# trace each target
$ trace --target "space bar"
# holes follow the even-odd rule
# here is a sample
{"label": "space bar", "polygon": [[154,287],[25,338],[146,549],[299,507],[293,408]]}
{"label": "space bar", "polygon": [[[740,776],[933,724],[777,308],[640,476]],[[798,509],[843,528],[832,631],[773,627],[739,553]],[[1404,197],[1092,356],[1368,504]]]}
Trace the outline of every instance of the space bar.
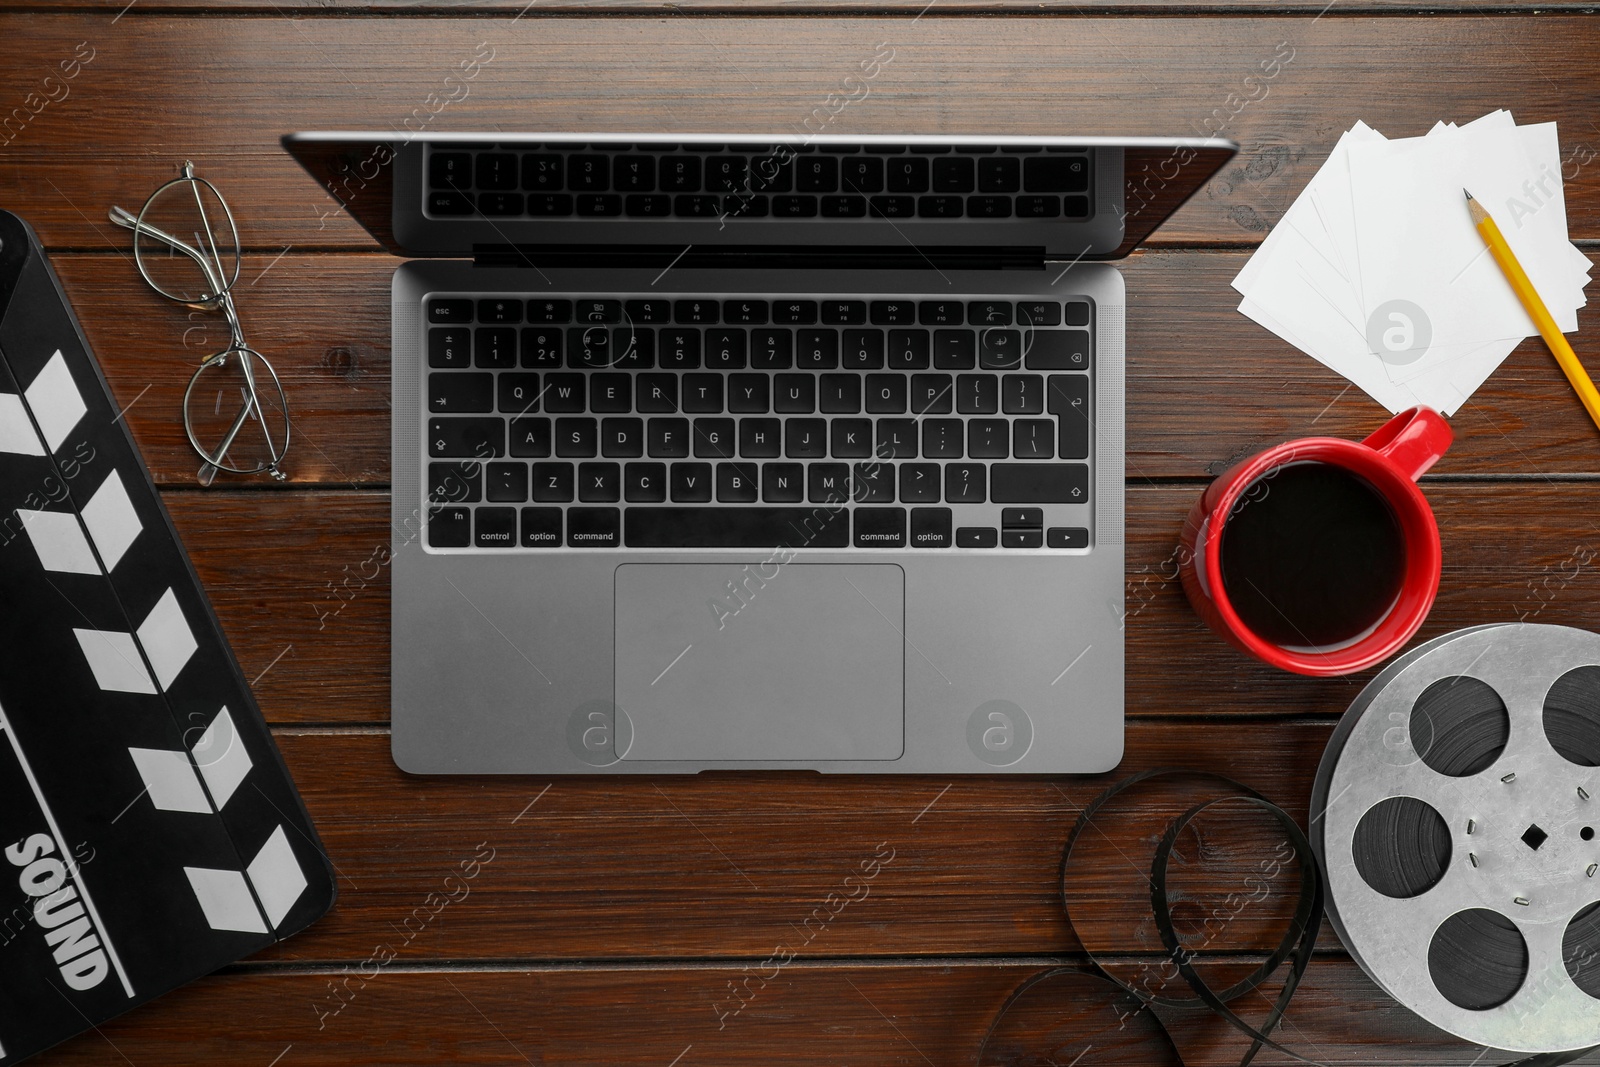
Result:
{"label": "space bar", "polygon": [[849,543],[849,509],[820,506],[810,507],[630,507],[624,510],[625,544],[630,547],[651,548],[769,548],[785,545],[793,547],[843,548]]}

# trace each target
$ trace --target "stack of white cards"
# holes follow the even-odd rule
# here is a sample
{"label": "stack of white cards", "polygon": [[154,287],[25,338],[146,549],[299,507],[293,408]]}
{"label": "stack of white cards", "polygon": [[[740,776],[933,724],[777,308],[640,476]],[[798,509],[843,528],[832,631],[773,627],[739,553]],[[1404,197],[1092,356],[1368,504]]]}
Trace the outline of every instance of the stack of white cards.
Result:
{"label": "stack of white cards", "polygon": [[1519,342],[1537,331],[1471,222],[1463,190],[1469,191],[1491,214],[1563,332],[1575,332],[1591,264],[1568,240],[1556,123],[1520,126],[1502,109],[1463,126],[1440,123],[1424,137],[1390,140],[1361,122],[1342,136],[1328,159],[1232,283],[1244,298],[1238,310],[1343,376],[1393,412],[1423,403],[1450,415],[1482,384]]}

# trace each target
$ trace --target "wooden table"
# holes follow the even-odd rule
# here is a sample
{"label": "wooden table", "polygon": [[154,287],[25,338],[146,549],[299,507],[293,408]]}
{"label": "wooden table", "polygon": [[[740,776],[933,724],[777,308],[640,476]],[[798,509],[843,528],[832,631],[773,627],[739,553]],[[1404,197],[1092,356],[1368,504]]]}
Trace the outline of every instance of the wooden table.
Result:
{"label": "wooden table", "polygon": [[[1081,805],[1116,778],[826,778],[797,774],[720,774],[681,778],[413,778],[388,758],[388,284],[395,265],[277,146],[288,130],[400,127],[482,42],[494,53],[463,98],[427,120],[426,129],[766,131],[794,126],[882,41],[894,60],[831,127],[835,132],[1184,134],[1216,129],[1243,144],[1242,154],[1128,262],[1128,752],[1118,774],[1170,763],[1239,777],[1300,815],[1331,725],[1367,677],[1314,681],[1276,672],[1231,652],[1191,614],[1170,568],[1181,518],[1203,485],[1231,459],[1289,434],[1365,435],[1385,414],[1355,389],[1237,314],[1229,280],[1349,125],[1361,118],[1394,137],[1509,106],[1523,122],[1560,120],[1571,233],[1593,256],[1600,233],[1600,24],[1580,4],[1466,0],[1437,16],[1405,0],[1197,0],[1169,10],[1143,0],[1058,3],[1017,0],[751,0],[486,0],[449,6],[424,0],[11,0],[0,9],[2,205],[30,220],[48,248],[325,841],[340,878],[337,908],[308,932],[45,1054],[40,1064],[643,1064],[971,1064],[990,1018],[1016,983],[1049,964],[1085,959],[1059,902],[1058,853]],[[1441,595],[1421,638],[1475,623],[1524,619],[1600,628],[1597,552],[1600,440],[1549,355],[1536,341],[1523,344],[1453,420],[1458,443],[1423,484],[1440,520],[1446,558]],[[105,211],[114,203],[134,208],[187,157],[227,193],[250,251],[237,294],[249,337],[283,372],[298,422],[288,485],[242,480],[201,490],[178,416],[186,367],[211,335],[145,289]],[[1325,931],[1284,1038],[1323,1063],[1473,1063],[1480,1054],[1389,1001]],[[891,850],[894,859],[775,975],[769,960],[863,861]],[[1244,1043],[1219,1023],[1192,1020],[1176,1029],[1188,1063],[1236,1063]],[[1283,41],[1294,57],[1252,103],[1244,81]],[[1229,931],[1230,949],[1259,954],[1276,933],[1254,919]],[[490,855],[450,905],[436,896],[473,856]],[[65,95],[43,78],[91,50]],[[1577,347],[1594,350],[1600,315],[1589,311]]]}

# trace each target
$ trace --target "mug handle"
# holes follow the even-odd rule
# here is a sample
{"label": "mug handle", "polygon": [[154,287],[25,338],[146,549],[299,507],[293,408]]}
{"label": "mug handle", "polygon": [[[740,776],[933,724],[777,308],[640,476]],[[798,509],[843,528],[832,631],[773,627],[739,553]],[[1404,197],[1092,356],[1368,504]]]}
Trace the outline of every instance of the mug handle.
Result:
{"label": "mug handle", "polygon": [[1362,442],[1392,462],[1414,482],[1445,454],[1453,440],[1453,431],[1440,413],[1427,406],[1417,406],[1397,414]]}

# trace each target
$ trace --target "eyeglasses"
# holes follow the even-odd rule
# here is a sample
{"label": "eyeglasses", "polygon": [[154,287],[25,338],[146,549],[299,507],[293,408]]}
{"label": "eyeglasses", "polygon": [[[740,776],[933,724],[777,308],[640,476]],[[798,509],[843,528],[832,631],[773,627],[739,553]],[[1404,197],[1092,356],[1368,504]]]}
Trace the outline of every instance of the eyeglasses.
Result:
{"label": "eyeglasses", "polygon": [[242,260],[236,224],[226,202],[211,182],[195,176],[193,163],[184,162],[180,177],[161,186],[150,196],[137,216],[120,207],[110,208],[110,221],[133,231],[135,262],[143,278],[162,296],[199,311],[223,311],[229,331],[227,344],[203,357],[184,394],[183,417],[189,442],[204,461],[197,474],[201,484],[210,484],[219,470],[240,474],[268,473],[278,481],[286,478],[281,465],[289,444],[290,424],[283,386],[269,361],[245,342],[231,291],[238,278]]}

